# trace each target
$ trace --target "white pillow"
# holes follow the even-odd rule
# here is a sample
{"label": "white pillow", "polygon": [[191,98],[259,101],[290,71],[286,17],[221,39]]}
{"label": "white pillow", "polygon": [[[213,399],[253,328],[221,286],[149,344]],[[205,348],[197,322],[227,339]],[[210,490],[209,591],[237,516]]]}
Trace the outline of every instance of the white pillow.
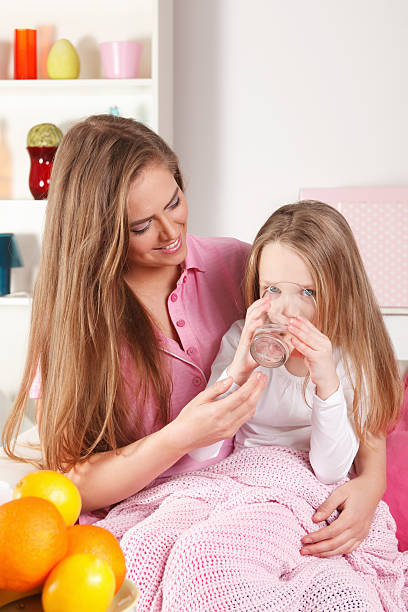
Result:
{"label": "white pillow", "polygon": [[[36,471],[36,467],[29,463],[14,461],[7,457],[2,448],[0,451],[0,480],[7,484],[13,488],[22,477],[28,473]],[[38,430],[37,426],[34,426],[29,429],[18,436],[16,447],[16,454],[20,454],[24,457],[40,459],[41,455],[40,451],[29,447],[30,444],[39,444]]]}

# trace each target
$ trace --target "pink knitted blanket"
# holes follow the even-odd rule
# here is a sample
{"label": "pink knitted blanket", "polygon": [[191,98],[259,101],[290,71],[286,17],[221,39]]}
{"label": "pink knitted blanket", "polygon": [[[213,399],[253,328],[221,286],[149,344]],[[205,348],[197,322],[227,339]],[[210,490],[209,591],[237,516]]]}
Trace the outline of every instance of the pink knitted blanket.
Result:
{"label": "pink knitted blanket", "polygon": [[304,556],[299,554],[301,536],[324,525],[315,525],[311,519],[313,513],[335,487],[322,484],[313,475],[306,454],[280,447],[244,448],[218,464],[189,474],[180,475],[142,491],[113,508],[104,520],[97,522],[120,538],[128,569],[128,576],[141,589],[138,611],[201,612],[234,610],[239,611],[310,612],[359,611],[376,612],[382,610],[392,612],[408,610],[408,553],[398,553],[394,522],[385,503],[380,502],[369,535],[353,554],[326,559]]}

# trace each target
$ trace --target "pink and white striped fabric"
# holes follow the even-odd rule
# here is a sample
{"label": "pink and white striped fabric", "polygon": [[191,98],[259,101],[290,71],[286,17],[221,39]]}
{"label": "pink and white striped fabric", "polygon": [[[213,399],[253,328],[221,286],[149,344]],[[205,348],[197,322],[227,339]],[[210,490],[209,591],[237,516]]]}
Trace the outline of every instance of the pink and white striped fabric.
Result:
{"label": "pink and white striped fabric", "polygon": [[174,476],[135,495],[114,507],[103,521],[96,523],[109,529],[120,539],[128,570],[128,576],[140,589],[139,611],[197,612],[224,611],[327,612],[356,610],[397,612],[408,610],[408,553],[398,552],[394,521],[385,503],[380,502],[369,535],[355,552],[348,555],[325,559],[299,555],[300,541],[304,534],[324,526],[312,523],[312,514],[335,487],[322,484],[315,478],[305,453],[275,446],[247,448],[233,454],[219,463],[191,473]]}

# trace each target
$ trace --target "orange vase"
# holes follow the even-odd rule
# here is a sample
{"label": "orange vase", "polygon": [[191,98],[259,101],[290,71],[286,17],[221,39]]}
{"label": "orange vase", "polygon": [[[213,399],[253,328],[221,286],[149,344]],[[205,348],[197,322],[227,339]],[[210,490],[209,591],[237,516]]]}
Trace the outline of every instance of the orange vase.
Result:
{"label": "orange vase", "polygon": [[36,36],[36,29],[15,29],[14,52],[14,79],[37,79],[37,59]]}

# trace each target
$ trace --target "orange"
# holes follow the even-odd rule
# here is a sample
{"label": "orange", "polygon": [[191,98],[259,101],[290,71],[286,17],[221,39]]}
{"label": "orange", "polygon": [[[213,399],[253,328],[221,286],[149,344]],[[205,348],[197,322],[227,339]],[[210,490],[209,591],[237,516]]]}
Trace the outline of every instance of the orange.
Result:
{"label": "orange", "polygon": [[116,584],[115,593],[119,590],[124,581],[126,573],[126,567],[123,553],[118,542],[112,533],[101,527],[93,525],[76,525],[68,529],[68,544],[67,555],[79,553],[92,553],[104,560],[109,564],[115,576]]}
{"label": "orange", "polygon": [[46,499],[54,504],[63,516],[66,525],[73,525],[76,521],[80,513],[81,507],[81,498],[78,489],[68,477],[61,473],[49,470],[40,470],[26,475],[18,482],[13,492],[13,498],[16,499],[29,496],[39,497]]}
{"label": "orange", "polygon": [[49,575],[43,587],[42,604],[44,612],[105,612],[113,600],[115,585],[115,577],[108,563],[92,554],[88,553],[79,553],[67,557],[56,566]]}
{"label": "orange", "polygon": [[22,592],[32,589],[42,584],[51,569],[65,556],[67,548],[67,531],[66,526],[60,514],[52,503],[44,499],[32,497],[28,497],[11,501],[0,506],[0,588]]}

